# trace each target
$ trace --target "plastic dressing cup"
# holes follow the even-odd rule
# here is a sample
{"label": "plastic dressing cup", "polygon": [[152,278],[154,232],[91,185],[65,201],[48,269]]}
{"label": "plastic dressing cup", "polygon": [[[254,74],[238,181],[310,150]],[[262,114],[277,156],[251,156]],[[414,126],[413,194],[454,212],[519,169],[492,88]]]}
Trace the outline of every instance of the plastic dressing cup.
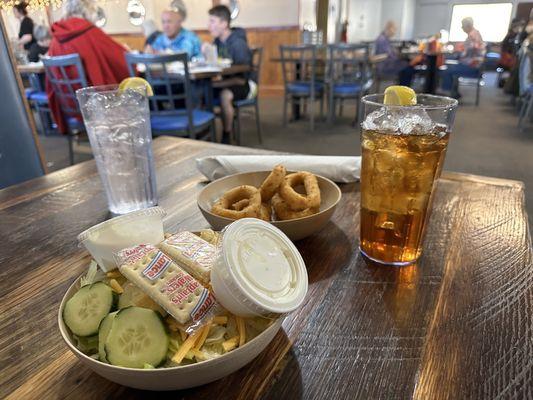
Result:
{"label": "plastic dressing cup", "polygon": [[227,226],[223,234],[218,253],[211,271],[211,284],[217,300],[227,309],[236,315],[245,317],[275,313],[280,314],[291,312],[300,306],[304,300],[308,289],[308,278],[305,264],[299,252],[287,236],[280,230],[267,222],[252,218],[245,218],[236,221]]}
{"label": "plastic dressing cup", "polygon": [[101,268],[106,272],[118,268],[114,259],[114,253],[126,248],[135,246],[141,244],[149,244],[156,245],[164,240],[163,218],[166,214],[162,208],[158,207],[150,208],[133,212],[117,217],[111,219],[96,225],[79,234],[77,238],[79,243],[84,245]]}

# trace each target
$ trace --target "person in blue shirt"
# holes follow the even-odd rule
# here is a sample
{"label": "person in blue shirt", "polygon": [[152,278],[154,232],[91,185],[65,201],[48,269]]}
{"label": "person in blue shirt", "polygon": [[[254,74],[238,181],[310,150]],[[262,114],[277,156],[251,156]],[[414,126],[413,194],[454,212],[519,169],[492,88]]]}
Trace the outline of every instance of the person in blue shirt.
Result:
{"label": "person in blue shirt", "polygon": [[163,11],[162,16],[162,22],[163,32],[153,42],[146,52],[160,53],[169,51],[174,52],[188,52],[189,59],[201,56],[201,42],[197,35],[193,32],[182,27],[182,24],[185,19],[187,14],[186,9],[181,1],[174,1],[172,7]]}
{"label": "person in blue shirt", "polygon": [[394,21],[388,21],[386,24],[384,29],[375,41],[374,46],[374,55],[380,55],[384,54],[388,57],[383,61],[376,64],[377,74],[383,77],[396,75],[398,76],[399,84],[405,86],[410,86],[414,76],[414,68],[406,61],[401,59],[397,51],[391,44],[391,39],[396,33],[397,28]]}

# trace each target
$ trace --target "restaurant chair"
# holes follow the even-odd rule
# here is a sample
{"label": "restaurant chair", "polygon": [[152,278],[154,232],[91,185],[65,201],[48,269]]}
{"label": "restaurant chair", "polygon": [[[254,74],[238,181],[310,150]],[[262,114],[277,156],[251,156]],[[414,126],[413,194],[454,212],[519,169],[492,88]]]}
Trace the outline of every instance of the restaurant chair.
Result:
{"label": "restaurant chair", "polygon": [[[193,88],[191,83],[186,53],[180,53],[168,55],[138,54],[126,53],[126,60],[129,70],[130,76],[137,76],[137,65],[145,65],[144,77],[153,88],[154,96],[149,97],[151,116],[151,128],[154,136],[161,135],[186,136],[192,139],[199,138],[199,134],[205,131],[209,133],[202,138],[210,138],[212,142],[216,141],[214,120],[215,116],[212,112],[201,110],[195,107]],[[170,64],[179,63],[183,64],[183,69],[176,73]]]}
{"label": "restaurant chair", "polygon": [[[262,144],[262,137],[259,110],[258,92],[254,93],[251,93],[251,97],[242,100],[234,101],[233,103],[235,110],[235,131],[237,143],[240,144],[241,135],[240,118],[240,110],[242,109],[254,107],[255,111],[255,116],[256,126],[259,143]],[[251,76],[257,84],[259,84],[261,64],[262,62],[262,56],[263,48],[251,48],[252,55]]]}
{"label": "restaurant chair", "polygon": [[355,100],[356,106],[355,122],[359,121],[359,105],[362,95],[369,90],[371,83],[367,73],[369,66],[369,61],[368,46],[363,44],[334,44],[328,46],[328,78],[327,83],[328,105],[328,122],[333,124],[338,100],[340,103],[339,115],[342,116],[342,109],[344,100]]}
{"label": "restaurant chair", "polygon": [[83,88],[88,86],[84,69],[80,58],[78,54],[72,54],[68,55],[42,58],[46,76],[58,101],[62,113],[65,118],[68,130],[67,134],[69,147],[69,156],[70,164],[74,165],[74,151],[73,142],[74,138],[79,139],[79,135],[85,131],[85,127],[82,121],[81,113],[75,93],[78,89]]}
{"label": "restaurant chair", "polygon": [[317,79],[317,46],[312,45],[290,46],[285,46],[281,45],[280,50],[282,70],[284,85],[283,116],[283,125],[287,126],[287,113],[288,103],[292,102],[293,106],[298,105],[300,101],[309,101],[310,127],[311,131],[314,131],[315,119],[315,101],[320,100],[320,114],[322,117],[323,109],[324,81]]}
{"label": "restaurant chair", "polygon": [[518,70],[519,98],[520,104],[518,126],[519,130],[523,131],[524,119],[531,117],[531,113],[533,109],[533,82],[529,78],[532,68],[531,61],[526,49],[524,48],[519,59]]}
{"label": "restaurant chair", "polygon": [[25,94],[28,101],[33,110],[37,113],[39,120],[41,130],[43,135],[45,135],[56,132],[57,126],[54,122],[52,116],[48,101],[48,98],[43,86],[44,80],[44,74],[31,73],[28,76],[30,87],[25,89]]}

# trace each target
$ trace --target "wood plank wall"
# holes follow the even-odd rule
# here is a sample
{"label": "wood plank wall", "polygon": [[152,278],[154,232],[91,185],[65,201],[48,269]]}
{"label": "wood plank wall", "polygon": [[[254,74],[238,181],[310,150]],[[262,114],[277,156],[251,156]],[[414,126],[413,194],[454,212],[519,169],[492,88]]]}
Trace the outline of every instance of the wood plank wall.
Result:
{"label": "wood plank wall", "polygon": [[[295,26],[287,27],[246,28],[247,37],[251,47],[263,47],[263,60],[261,73],[260,86],[261,93],[265,95],[276,95],[282,93],[283,85],[281,71],[281,65],[277,62],[272,62],[271,59],[279,56],[279,45],[289,45],[298,44],[300,39],[299,27]],[[144,37],[140,34],[112,34],[111,36],[119,42],[125,44],[134,50],[142,50],[144,43]],[[204,30],[196,31],[202,41],[210,41],[212,40],[208,32]]]}

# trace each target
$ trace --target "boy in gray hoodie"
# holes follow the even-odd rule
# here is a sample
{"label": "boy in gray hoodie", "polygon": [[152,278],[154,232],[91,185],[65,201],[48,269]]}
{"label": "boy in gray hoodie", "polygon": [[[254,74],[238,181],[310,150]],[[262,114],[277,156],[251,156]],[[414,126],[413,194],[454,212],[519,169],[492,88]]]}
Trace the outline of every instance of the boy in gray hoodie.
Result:
{"label": "boy in gray hoodie", "polygon": [[[209,10],[209,15],[208,30],[215,39],[214,44],[217,48],[219,57],[231,59],[233,65],[247,65],[251,66],[252,60],[252,55],[247,43],[246,34],[242,28],[230,28],[231,15],[229,10],[226,6],[220,5],[214,7]],[[217,83],[214,95],[220,99],[220,105],[222,110],[223,124],[223,143],[230,143],[235,112],[233,105],[233,101],[243,100],[248,96],[250,89],[248,82],[250,78],[248,73],[238,74],[227,77],[222,81]]]}

